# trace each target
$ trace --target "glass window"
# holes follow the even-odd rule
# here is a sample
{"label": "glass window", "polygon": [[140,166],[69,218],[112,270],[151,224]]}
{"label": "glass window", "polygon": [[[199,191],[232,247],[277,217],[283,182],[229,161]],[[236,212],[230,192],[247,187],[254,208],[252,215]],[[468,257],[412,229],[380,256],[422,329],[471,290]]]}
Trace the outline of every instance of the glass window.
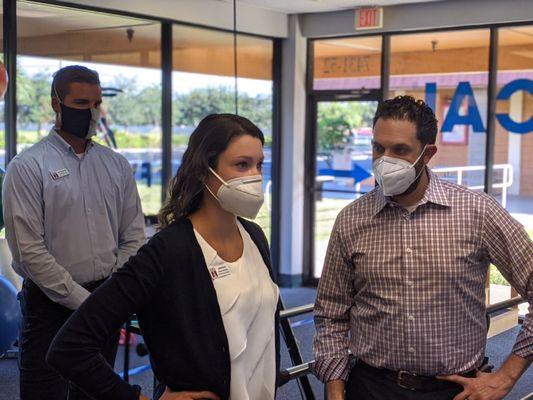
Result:
{"label": "glass window", "polygon": [[17,5],[18,44],[17,99],[17,127],[18,131],[17,148],[18,153],[46,136],[54,123],[54,114],[50,105],[50,87],[53,73],[62,67],[74,64],[84,65],[99,72],[103,94],[102,115],[96,140],[113,148],[127,158],[135,173],[144,213],[148,215],[157,213],[161,204],[161,111],[160,24],[155,22],[20,1]]}
{"label": "glass window", "polygon": [[488,69],[490,38],[490,31],[486,29],[424,33],[392,36],[391,41],[390,80],[389,85],[390,90],[389,97],[404,94],[423,99],[431,106],[437,116],[439,130],[437,140],[438,151],[430,163],[430,167],[438,176],[477,191],[484,191],[487,106]]}
{"label": "glass window", "polygon": [[374,180],[372,174],[372,121],[378,105],[378,101],[319,101],[317,105],[317,115],[316,128],[317,136],[315,194],[314,239],[314,277],[320,278],[328,244],[335,220],[340,211],[355,199],[374,188]]}
{"label": "glass window", "polygon": [[[533,26],[499,28],[497,91],[494,158],[493,194],[500,203],[518,220],[524,225],[533,239],[533,76]],[[499,302],[512,296],[511,287],[495,267],[491,267],[491,302]],[[524,304],[523,313],[528,305]]]}
{"label": "glass window", "polygon": [[391,47],[389,97],[404,94],[425,100],[433,109],[439,122],[439,131],[437,139],[438,151],[430,165],[437,174],[457,183],[482,191],[484,187],[488,69],[489,41],[490,32],[486,30],[464,30],[418,34],[398,35],[391,37]]}
{"label": "glass window", "polygon": [[370,36],[372,37],[344,38],[313,41],[314,56],[313,65],[313,90],[369,89],[375,89],[380,88],[381,58],[381,36]]}
{"label": "glass window", "polygon": [[264,186],[266,193],[265,203],[256,220],[270,237],[271,188],[272,138],[272,72],[273,44],[271,40],[242,35],[237,37],[237,63],[238,87],[237,108],[235,102],[235,79],[233,34],[201,28],[174,25],[173,30],[173,125],[172,148],[172,174],[176,173],[188,144],[189,136],[202,118],[213,113],[235,113],[238,109],[238,114],[248,118],[262,130],[265,136],[265,161],[263,170]]}

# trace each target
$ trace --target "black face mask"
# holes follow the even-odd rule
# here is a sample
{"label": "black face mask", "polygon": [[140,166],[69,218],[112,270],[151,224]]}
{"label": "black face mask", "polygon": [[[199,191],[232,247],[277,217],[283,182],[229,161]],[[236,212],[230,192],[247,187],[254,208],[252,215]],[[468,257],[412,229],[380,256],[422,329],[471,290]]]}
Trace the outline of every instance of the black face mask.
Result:
{"label": "black face mask", "polygon": [[88,134],[91,120],[92,114],[90,109],[77,109],[66,106],[62,103],[60,103],[61,111],[61,130],[80,138],[86,138]]}

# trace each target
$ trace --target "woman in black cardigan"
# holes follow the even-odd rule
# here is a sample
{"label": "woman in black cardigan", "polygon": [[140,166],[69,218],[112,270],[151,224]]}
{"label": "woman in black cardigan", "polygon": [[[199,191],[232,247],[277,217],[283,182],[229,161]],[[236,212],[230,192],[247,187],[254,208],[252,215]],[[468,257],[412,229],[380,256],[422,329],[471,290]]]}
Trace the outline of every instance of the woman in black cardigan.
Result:
{"label": "woman in black cardigan", "polygon": [[180,168],[171,185],[169,200],[162,209],[159,217],[161,229],[145,246],[86,300],[61,329],[49,349],[46,362],[97,400],[128,400],[147,399],[136,386],[131,386],[120,378],[106,362],[100,353],[102,345],[136,312],[155,375],[160,383],[161,400],[217,399],[226,400],[270,400],[274,398],[275,384],[279,366],[278,299],[279,292],[272,279],[268,243],[260,226],[239,217],[255,218],[263,201],[261,178],[264,138],[260,130],[246,118],[228,114],[206,116],[192,134]]}

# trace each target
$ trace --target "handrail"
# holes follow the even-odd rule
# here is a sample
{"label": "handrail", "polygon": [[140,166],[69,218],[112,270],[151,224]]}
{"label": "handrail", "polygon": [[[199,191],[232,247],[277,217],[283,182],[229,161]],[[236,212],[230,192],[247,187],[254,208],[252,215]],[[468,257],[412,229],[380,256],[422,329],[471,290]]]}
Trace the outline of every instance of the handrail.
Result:
{"label": "handrail", "polygon": [[314,365],[314,359],[313,361],[307,362],[296,366],[290,367],[284,370],[280,371],[278,382],[278,388],[284,385],[290,381],[300,378],[310,373],[313,363]]}
{"label": "handrail", "polygon": [[520,304],[525,302],[525,300],[520,296],[515,296],[515,297],[490,305],[486,308],[486,312],[487,314],[491,314],[502,310],[508,308],[519,305]]}
{"label": "handrail", "polygon": [[[513,307],[526,301],[520,296],[516,296],[507,300],[489,305],[486,309],[486,314],[491,314],[506,308]],[[314,308],[314,303],[310,303],[305,305],[295,307],[284,310],[280,312],[280,318],[283,319],[290,318],[304,314],[312,312]]]}
{"label": "handrail", "polygon": [[[278,386],[281,386],[292,380],[297,379],[307,374],[311,373],[311,369],[315,362],[314,360],[288,368],[284,370],[280,371],[280,378]],[[490,305],[486,309],[486,314],[489,315],[507,308],[513,307],[526,301],[520,296],[516,296],[510,299]],[[289,318],[310,312],[313,308],[313,304],[309,304],[307,305],[301,306],[285,310],[280,313],[280,318],[282,318],[281,313],[285,313],[284,318]]]}
{"label": "handrail", "polygon": [[[278,387],[280,387],[291,381],[302,377],[310,373],[315,360],[311,360],[311,361],[287,368],[287,369],[280,371],[280,374],[278,383]],[[490,305],[486,309],[486,314],[489,315],[507,308],[513,307],[525,302],[525,300],[520,296],[516,296],[507,300]],[[280,319],[286,319],[312,312],[314,308],[314,303],[304,305],[280,311]],[[140,334],[140,330],[136,324],[127,328],[133,333]]]}
{"label": "handrail", "polygon": [[308,313],[313,311],[314,307],[314,303],[312,303],[292,308],[280,311],[280,319],[285,319],[304,314]]}

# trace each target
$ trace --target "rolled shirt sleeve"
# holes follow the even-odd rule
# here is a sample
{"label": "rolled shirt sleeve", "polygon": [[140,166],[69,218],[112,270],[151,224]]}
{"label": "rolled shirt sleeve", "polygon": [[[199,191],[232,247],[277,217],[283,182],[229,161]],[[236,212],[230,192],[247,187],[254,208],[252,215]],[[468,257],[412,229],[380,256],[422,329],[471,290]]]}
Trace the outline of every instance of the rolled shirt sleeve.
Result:
{"label": "rolled shirt sleeve", "polygon": [[348,377],[350,364],[349,341],[350,321],[350,310],[353,304],[355,292],[353,282],[353,268],[343,246],[342,240],[335,226],[329,242],[323,270],[317,292],[317,297],[314,310],[314,318],[316,330],[313,346],[315,357],[314,373],[323,382],[340,379],[346,381]]}
{"label": "rolled shirt sleeve", "polygon": [[529,304],[528,312],[523,323],[512,351],[516,355],[533,362],[533,242],[522,225],[492,198],[488,197],[484,218],[483,242],[490,260],[517,291]]}

